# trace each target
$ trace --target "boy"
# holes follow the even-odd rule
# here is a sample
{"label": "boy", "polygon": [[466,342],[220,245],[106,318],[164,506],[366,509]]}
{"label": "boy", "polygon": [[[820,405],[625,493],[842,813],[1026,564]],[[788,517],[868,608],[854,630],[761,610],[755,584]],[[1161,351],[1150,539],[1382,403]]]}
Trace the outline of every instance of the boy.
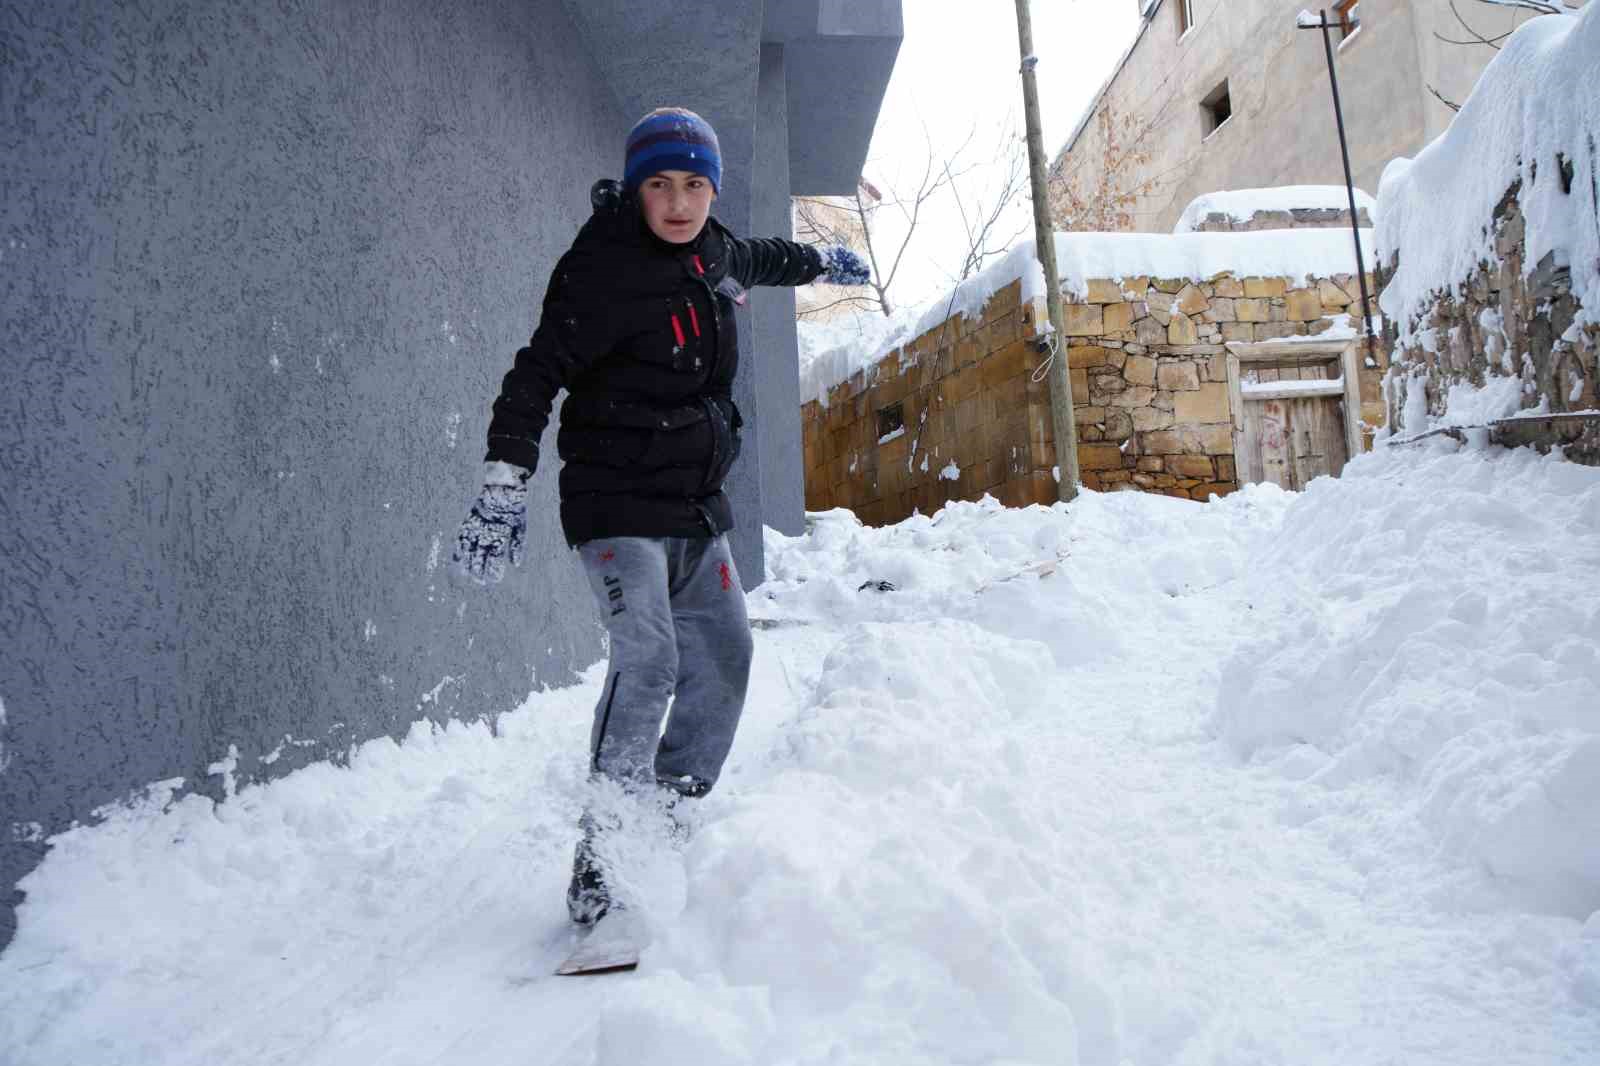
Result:
{"label": "boy", "polygon": [[[738,726],[749,676],[752,646],[743,593],[726,536],[734,517],[722,483],[740,451],[741,416],[731,396],[739,358],[734,311],[750,285],[803,285],[820,277],[835,284],[866,284],[870,274],[848,248],[819,249],[776,238],[740,240],[708,214],[722,182],[720,150],[712,127],[692,111],[663,107],[644,116],[628,135],[623,183],[600,182],[592,195],[596,210],[553,271],[537,331],[505,377],[489,428],[484,488],[458,535],[453,562],[480,583],[500,580],[506,558],[519,564],[526,523],[526,480],[538,464],[540,439],[558,389],[566,388],[559,433],[561,520],[566,541],[578,551],[610,637],[610,668],[591,732],[591,769],[636,795],[663,788],[669,801],[704,795],[715,785]],[[572,920],[587,926],[605,915],[611,902],[595,851],[596,819],[586,816],[567,899]],[[672,709],[664,735],[658,734],[670,700]]]}

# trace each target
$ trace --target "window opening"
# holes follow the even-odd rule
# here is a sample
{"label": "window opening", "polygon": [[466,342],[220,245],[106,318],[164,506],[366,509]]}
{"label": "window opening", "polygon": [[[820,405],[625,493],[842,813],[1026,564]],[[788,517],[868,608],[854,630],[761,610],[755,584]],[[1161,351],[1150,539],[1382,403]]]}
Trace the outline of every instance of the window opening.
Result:
{"label": "window opening", "polygon": [[879,440],[904,428],[903,403],[897,403],[879,410],[878,414]]}
{"label": "window opening", "polygon": [[1188,32],[1194,25],[1193,0],[1177,0],[1175,7],[1177,12],[1178,32],[1180,38]]}
{"label": "window opening", "polygon": [[1202,107],[1204,127],[1204,134],[1208,136],[1228,120],[1232,112],[1229,84],[1226,79],[1202,100]]}
{"label": "window opening", "polygon": [[1334,6],[1334,11],[1340,28],[1341,40],[1351,37],[1360,29],[1359,0],[1337,0]]}

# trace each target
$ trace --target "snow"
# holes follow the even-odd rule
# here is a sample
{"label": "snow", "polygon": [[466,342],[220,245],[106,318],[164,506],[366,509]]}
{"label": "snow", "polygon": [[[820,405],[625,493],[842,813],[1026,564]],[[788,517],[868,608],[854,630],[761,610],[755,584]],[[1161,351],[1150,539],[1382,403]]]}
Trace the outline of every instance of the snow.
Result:
{"label": "snow", "polygon": [[[1356,262],[1353,238],[1346,229],[1300,229],[1235,233],[1150,234],[1144,233],[1056,233],[1056,255],[1062,292],[1084,300],[1090,280],[1122,281],[1138,277],[1181,278],[1202,281],[1227,272],[1239,277],[1282,277],[1298,288],[1317,278],[1353,273]],[[993,294],[1020,278],[1023,304],[1044,297],[1045,284],[1034,241],[1025,240],[937,299],[887,318],[875,315],[835,323],[799,323],[801,403],[814,399],[826,406],[827,390],[873,364],[897,347],[938,326],[956,314],[977,318]],[[1364,270],[1371,271],[1375,261],[1373,231],[1362,230]]]}
{"label": "snow", "polygon": [[[1201,281],[1227,272],[1239,277],[1283,277],[1295,288],[1321,277],[1354,273],[1356,262],[1352,235],[1347,229],[1300,229],[1226,233],[1153,234],[1057,234],[1057,257],[1064,291],[1086,298],[1090,279],[1122,280],[1135,277],[1184,278]],[[1372,230],[1361,230],[1365,269],[1370,271],[1374,262]]]}
{"label": "snow", "polygon": [[1513,415],[1519,410],[1522,381],[1515,377],[1488,376],[1482,386],[1476,386],[1467,381],[1453,382],[1447,392],[1446,413],[1433,423],[1438,426],[1483,426],[1490,422]]}
{"label": "snow", "polygon": [[[1526,223],[1525,269],[1532,271],[1547,254],[1571,268],[1573,292],[1582,305],[1579,324],[1600,322],[1600,227],[1596,226],[1597,159],[1594,147],[1600,136],[1600,6],[1591,3],[1578,12],[1530,19],[1504,42],[1447,130],[1412,159],[1395,159],[1385,168],[1379,191],[1378,239],[1384,263],[1398,255],[1398,267],[1380,300],[1385,313],[1400,326],[1402,343],[1412,343],[1427,311],[1442,291],[1457,293],[1483,262],[1495,260],[1493,235],[1489,229],[1495,208],[1512,184],[1521,181],[1520,202]],[[1572,166],[1571,192],[1563,192],[1557,156]]]}
{"label": "snow", "polygon": [[[10,1066],[427,1063],[606,1066],[662,1061],[732,1064],[1122,1064],[1516,1066],[1592,1063],[1600,1028],[1600,606],[1584,594],[1600,572],[1600,471],[1521,451],[1467,448],[1436,438],[1362,457],[1298,495],[1259,485],[1205,505],[1139,493],[1083,494],[1072,504],[1007,511],[990,498],[875,531],[841,510],[810,515],[805,537],[766,532],[768,580],[748,595],[757,649],[747,714],[723,780],[698,806],[688,847],[630,839],[628,885],[650,937],[637,973],[589,980],[548,977],[570,944],[562,897],[587,773],[587,741],[604,665],[487,723],[428,725],[359,746],[346,768],[318,763],[215,803],[160,782],[104,820],[54,836],[45,862],[25,880],[18,938],[0,959],[0,1060]],[[894,582],[897,592],[858,592],[866,580]]]}
{"label": "snow", "polygon": [[[1347,341],[1364,337],[1358,331],[1349,312],[1329,316],[1330,327],[1322,332],[1311,335],[1297,334],[1254,342],[1258,345],[1289,344],[1301,344],[1311,341]],[[1381,316],[1373,316],[1369,319],[1368,326],[1375,336],[1380,336],[1383,328]]]}
{"label": "snow", "polygon": [[1316,379],[1261,382],[1244,382],[1240,385],[1242,393],[1246,396],[1259,393],[1315,395],[1342,395],[1344,388],[1343,378],[1338,379]]}
{"label": "snow", "polygon": [[[1302,185],[1213,192],[1201,195],[1190,202],[1175,226],[1174,233],[1183,234],[1195,232],[1197,226],[1212,214],[1221,214],[1235,222],[1248,222],[1258,211],[1290,211],[1296,209],[1329,209],[1348,211],[1349,197],[1345,186]],[[1357,208],[1366,210],[1371,219],[1377,218],[1377,203],[1370,194],[1358,189],[1355,193]]]}

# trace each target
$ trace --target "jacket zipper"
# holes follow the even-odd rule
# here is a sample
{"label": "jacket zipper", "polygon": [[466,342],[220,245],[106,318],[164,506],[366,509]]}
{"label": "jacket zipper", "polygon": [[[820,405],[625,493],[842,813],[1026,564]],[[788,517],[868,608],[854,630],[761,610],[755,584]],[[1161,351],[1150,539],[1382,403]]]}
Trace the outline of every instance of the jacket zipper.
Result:
{"label": "jacket zipper", "polygon": [[[711,370],[708,380],[714,380],[720,361],[720,314],[718,310],[715,291],[705,277],[704,267],[698,254],[691,256],[696,278],[706,291],[712,314],[711,325],[712,329]],[[690,315],[694,315],[692,303]]]}
{"label": "jacket zipper", "polygon": [[[691,258],[695,276],[707,293],[709,304],[712,310],[712,340],[709,381],[715,380],[720,360],[720,314],[717,307],[715,291],[706,279],[704,266],[698,254],[693,254]],[[703,495],[710,490],[711,476],[717,467],[719,458],[718,438],[715,420],[718,414],[711,409],[713,401],[708,397],[702,397],[701,402],[707,412],[708,424],[712,434],[712,444],[711,455],[701,487]],[[732,431],[730,422],[729,428],[730,440]],[[694,307],[691,303],[691,316]]]}
{"label": "jacket zipper", "polygon": [[709,492],[711,479],[713,473],[717,467],[719,458],[718,435],[716,429],[716,421],[717,413],[713,409],[714,401],[708,397],[702,397],[700,402],[706,410],[708,427],[711,432],[711,452],[706,471],[702,480],[701,491],[702,496]]}

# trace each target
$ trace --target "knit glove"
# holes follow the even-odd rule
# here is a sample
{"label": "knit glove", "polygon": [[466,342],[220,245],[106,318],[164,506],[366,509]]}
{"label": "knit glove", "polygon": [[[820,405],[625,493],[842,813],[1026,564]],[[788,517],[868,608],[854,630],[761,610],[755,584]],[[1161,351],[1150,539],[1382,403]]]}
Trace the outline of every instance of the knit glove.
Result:
{"label": "knit glove", "polygon": [[853,250],[844,246],[825,246],[816,248],[821,260],[823,273],[819,279],[828,283],[843,286],[864,286],[871,282],[870,268]]}
{"label": "knit glove", "polygon": [[530,472],[512,464],[493,462],[486,465],[485,483],[468,516],[461,525],[451,562],[458,572],[480,584],[498,583],[503,577],[506,557],[516,567],[522,562],[526,529],[526,480]]}

